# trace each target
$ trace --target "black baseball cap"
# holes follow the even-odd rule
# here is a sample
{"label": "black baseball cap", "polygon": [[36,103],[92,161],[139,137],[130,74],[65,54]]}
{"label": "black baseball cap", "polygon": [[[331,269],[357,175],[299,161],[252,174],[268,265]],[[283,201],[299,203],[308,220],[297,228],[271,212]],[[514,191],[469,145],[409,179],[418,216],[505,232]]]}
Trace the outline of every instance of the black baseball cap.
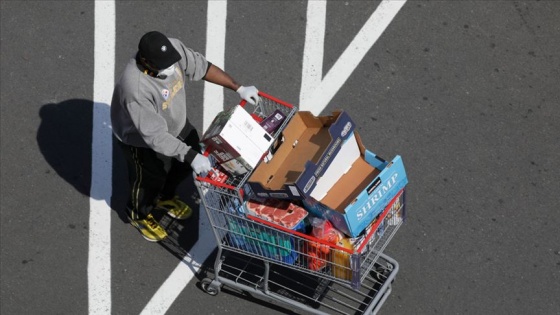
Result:
{"label": "black baseball cap", "polygon": [[152,31],[143,35],[139,43],[138,47],[140,55],[155,66],[159,70],[166,69],[181,59],[180,55],[165,35],[157,31]]}

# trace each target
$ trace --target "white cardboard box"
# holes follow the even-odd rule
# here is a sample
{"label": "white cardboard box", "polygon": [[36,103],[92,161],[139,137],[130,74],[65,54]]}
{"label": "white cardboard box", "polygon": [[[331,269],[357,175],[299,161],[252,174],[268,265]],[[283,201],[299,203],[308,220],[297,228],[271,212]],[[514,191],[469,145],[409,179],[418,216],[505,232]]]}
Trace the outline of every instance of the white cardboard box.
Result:
{"label": "white cardboard box", "polygon": [[[242,164],[248,167],[248,171],[255,167],[272,143],[273,137],[265,131],[263,127],[259,125],[243,107],[238,105],[230,109],[219,113],[203,136],[201,142],[210,148],[210,153],[217,159],[220,164],[236,159]],[[243,169],[238,167],[236,173]]]}

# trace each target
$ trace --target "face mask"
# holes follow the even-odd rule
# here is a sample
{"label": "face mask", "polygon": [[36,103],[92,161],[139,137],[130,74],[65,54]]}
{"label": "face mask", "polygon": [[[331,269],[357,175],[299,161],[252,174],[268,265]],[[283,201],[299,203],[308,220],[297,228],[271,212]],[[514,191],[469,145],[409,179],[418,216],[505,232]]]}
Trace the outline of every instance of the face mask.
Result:
{"label": "face mask", "polygon": [[165,69],[161,70],[158,72],[158,76],[164,76],[166,77],[174,74],[175,70],[175,66],[174,64],[169,67]]}

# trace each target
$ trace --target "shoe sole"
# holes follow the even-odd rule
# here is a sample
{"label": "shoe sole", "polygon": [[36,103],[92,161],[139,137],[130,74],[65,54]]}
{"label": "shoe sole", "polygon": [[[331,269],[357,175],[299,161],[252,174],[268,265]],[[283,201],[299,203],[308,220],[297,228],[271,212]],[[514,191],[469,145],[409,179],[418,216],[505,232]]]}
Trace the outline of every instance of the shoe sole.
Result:
{"label": "shoe sole", "polygon": [[141,235],[144,239],[150,242],[159,242],[164,240],[167,238],[167,234],[164,238],[157,240],[159,239],[153,239],[146,236],[142,233],[138,227],[131,222],[129,222]]}
{"label": "shoe sole", "polygon": [[150,242],[154,243],[159,242],[165,239],[166,238],[159,240],[157,240],[149,238],[144,235],[140,232],[140,233],[144,239]]}
{"label": "shoe sole", "polygon": [[164,207],[156,207],[153,209],[161,211],[165,211],[167,215],[173,218],[173,219],[180,220],[185,220],[190,218],[190,216],[191,218],[193,213],[192,208],[189,214],[187,216],[183,217],[180,218],[170,212],[172,211]]}
{"label": "shoe sole", "polygon": [[187,216],[183,217],[178,217],[170,212],[167,212],[166,214],[174,219],[179,220],[185,220],[190,218],[191,216],[192,218],[192,210]]}

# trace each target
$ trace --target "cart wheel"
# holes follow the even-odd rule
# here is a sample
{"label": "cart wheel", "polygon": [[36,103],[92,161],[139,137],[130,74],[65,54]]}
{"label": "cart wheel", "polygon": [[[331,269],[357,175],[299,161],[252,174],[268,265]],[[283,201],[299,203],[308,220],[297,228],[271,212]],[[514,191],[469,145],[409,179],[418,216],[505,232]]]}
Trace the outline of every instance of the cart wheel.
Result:
{"label": "cart wheel", "polygon": [[387,268],[379,266],[378,267],[371,271],[370,274],[372,277],[380,281],[385,281],[386,277],[388,277],[392,268]]}
{"label": "cart wheel", "polygon": [[221,286],[218,286],[212,285],[213,280],[209,278],[206,278],[201,281],[201,286],[203,290],[207,293],[212,296],[216,296],[220,291]]}

